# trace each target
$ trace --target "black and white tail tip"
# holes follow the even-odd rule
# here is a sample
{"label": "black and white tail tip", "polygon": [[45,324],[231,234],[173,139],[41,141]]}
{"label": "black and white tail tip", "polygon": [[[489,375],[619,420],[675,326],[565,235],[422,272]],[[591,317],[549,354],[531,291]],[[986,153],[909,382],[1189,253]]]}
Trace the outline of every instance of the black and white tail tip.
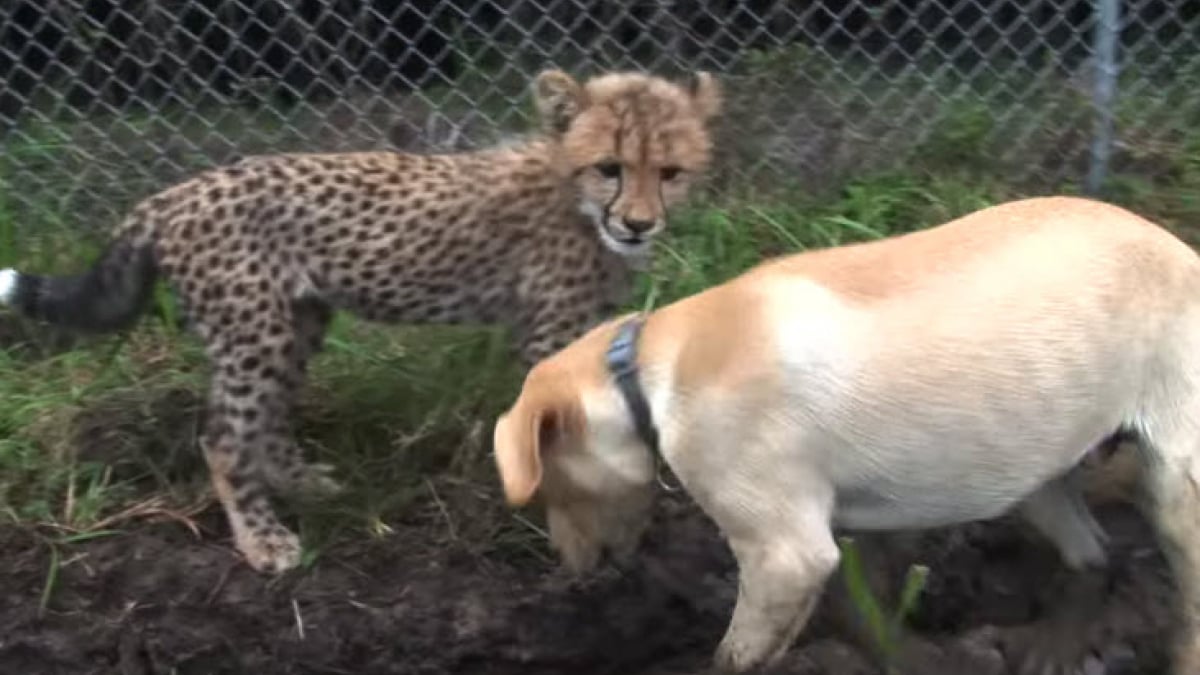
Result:
{"label": "black and white tail tip", "polygon": [[17,270],[10,268],[0,269],[0,304],[8,305],[12,305],[16,297],[18,284],[20,275]]}

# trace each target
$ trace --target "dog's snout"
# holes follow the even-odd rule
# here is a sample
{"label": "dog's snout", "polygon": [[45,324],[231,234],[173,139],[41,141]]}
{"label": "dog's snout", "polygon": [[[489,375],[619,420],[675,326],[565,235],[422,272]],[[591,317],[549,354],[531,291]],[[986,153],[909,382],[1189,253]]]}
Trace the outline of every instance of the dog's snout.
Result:
{"label": "dog's snout", "polygon": [[615,561],[611,549],[607,544],[600,547],[598,558],[598,566],[603,567],[613,565]]}
{"label": "dog's snout", "polygon": [[642,234],[650,230],[654,227],[655,222],[652,220],[636,218],[625,218],[623,221],[624,226],[631,232],[635,234]]}

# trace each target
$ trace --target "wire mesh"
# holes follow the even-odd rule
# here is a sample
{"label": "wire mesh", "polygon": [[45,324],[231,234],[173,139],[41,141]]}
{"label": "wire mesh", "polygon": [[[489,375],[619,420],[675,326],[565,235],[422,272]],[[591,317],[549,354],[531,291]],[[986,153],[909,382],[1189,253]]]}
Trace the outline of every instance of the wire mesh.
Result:
{"label": "wire mesh", "polygon": [[[550,64],[583,74],[629,67],[670,75],[698,67],[719,72],[728,91],[711,186],[715,191],[782,186],[815,187],[919,157],[949,160],[984,157],[992,169],[1047,187],[1083,180],[1096,120],[1095,2],[1086,0],[348,0],[10,0],[0,5],[0,146],[0,209],[19,215],[32,211],[106,226],[134,201],[201,168],[251,153],[363,149],[458,150],[484,145],[530,126],[527,81]],[[1113,162],[1155,172],[1157,159],[1186,142],[1186,129],[1200,125],[1200,1],[1113,0],[1119,4]]]}

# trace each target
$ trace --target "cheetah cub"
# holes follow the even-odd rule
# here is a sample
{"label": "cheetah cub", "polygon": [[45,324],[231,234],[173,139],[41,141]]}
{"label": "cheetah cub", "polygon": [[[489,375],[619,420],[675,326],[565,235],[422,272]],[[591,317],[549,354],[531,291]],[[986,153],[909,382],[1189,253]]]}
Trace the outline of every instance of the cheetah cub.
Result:
{"label": "cheetah cub", "polygon": [[291,430],[293,409],[308,361],[320,348],[333,309],[345,309],[370,320],[411,323],[504,323],[510,325],[526,367],[568,344],[626,300],[630,273],[645,263],[654,238],[665,229],[668,207],[684,198],[690,182],[710,164],[710,122],[721,106],[720,86],[710,74],[698,71],[685,84],[638,73],[608,73],[580,83],[561,71],[540,72],[532,87],[542,130],[525,140],[474,152],[434,155],[381,152],[255,156],[203,173],[141,201],[118,228],[111,244],[90,270],[73,276],[43,277],[8,269],[0,271],[0,299],[25,315],[76,330],[113,331],[129,327],[146,306],[156,276],[172,284],[212,364],[207,421],[201,441],[215,491],[228,518],[236,546],[255,570],[278,573],[298,565],[299,539],[280,522],[269,501],[270,495],[337,491],[328,466],[306,463]]}

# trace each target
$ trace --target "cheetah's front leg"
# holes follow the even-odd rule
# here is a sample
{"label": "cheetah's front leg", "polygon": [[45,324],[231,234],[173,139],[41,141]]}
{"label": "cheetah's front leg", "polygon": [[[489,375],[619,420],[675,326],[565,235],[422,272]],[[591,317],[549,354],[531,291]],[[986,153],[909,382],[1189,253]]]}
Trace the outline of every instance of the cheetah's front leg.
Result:
{"label": "cheetah's front leg", "polygon": [[291,306],[291,336],[282,337],[277,347],[284,375],[280,390],[276,394],[274,406],[278,410],[271,418],[278,426],[266,441],[263,468],[264,477],[272,489],[283,495],[320,498],[336,495],[342,491],[342,486],[332,475],[334,468],[327,464],[306,462],[301,448],[294,438],[293,425],[297,397],[306,377],[307,367],[312,357],[321,350],[326,332],[332,317],[332,311],[328,305],[316,299],[306,299],[293,302]]}

